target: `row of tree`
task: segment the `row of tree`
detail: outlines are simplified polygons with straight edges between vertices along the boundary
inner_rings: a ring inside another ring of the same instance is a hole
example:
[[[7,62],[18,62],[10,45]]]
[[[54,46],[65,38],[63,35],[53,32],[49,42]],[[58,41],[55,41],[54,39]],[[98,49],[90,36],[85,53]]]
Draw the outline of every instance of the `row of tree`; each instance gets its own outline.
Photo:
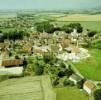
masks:
[[[3,33],[2,34],[0,37],[0,41],[5,41],[3,40],[8,39],[9,40],[10,38],[10,40],[23,39],[24,36],[29,36],[29,34],[24,31],[20,31],[14,30],[15,31],[11,31]]]
[[[43,32],[52,33],[55,31],[66,31],[64,32],[69,33],[73,32],[74,27],[76,30],[77,28],[77,32],[80,33],[83,31],[83,28],[80,23],[71,23],[67,25],[63,25],[62,27],[55,27],[54,25],[47,21],[43,22],[37,23],[34,25],[36,26],[36,30],[39,32]]]

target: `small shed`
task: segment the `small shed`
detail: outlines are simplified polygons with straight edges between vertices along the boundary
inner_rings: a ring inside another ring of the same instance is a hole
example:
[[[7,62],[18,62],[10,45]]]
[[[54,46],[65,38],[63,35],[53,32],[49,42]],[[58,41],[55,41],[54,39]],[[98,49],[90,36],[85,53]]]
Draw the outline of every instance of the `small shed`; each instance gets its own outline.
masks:
[[[90,80],[88,80],[84,83],[83,88],[88,94],[92,94],[94,90],[96,87],[96,85]]]

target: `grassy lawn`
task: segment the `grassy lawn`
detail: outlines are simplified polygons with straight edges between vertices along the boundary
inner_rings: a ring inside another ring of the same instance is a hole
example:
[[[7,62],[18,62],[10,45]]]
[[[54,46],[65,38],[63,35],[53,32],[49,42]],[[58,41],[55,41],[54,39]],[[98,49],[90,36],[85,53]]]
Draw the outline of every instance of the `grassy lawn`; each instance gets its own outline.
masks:
[[[80,90],[75,87],[69,87],[65,88],[55,88],[56,95],[57,99],[55,100],[90,100],[87,98],[89,98],[86,94],[85,92]]]
[[[86,78],[94,80],[101,80],[101,50],[95,49],[90,49],[89,51],[91,55],[91,58],[88,59],[84,61],[82,61],[79,63],[75,64],[76,68],[80,71],[80,73],[86,77]]]

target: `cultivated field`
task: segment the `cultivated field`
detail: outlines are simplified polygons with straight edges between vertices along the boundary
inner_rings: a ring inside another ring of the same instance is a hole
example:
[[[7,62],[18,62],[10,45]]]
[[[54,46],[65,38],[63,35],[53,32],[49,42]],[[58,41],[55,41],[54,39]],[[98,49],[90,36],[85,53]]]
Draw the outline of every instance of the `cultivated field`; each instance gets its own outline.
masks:
[[[57,18],[57,21],[101,21],[101,14],[95,15],[81,14],[70,14],[72,15],[67,15],[60,17]]]
[[[39,77],[40,76],[36,77],[29,77],[17,79],[11,79],[4,81],[0,83],[0,100],[55,100],[55,95],[53,91],[52,90],[52,89],[49,77],[47,76],[43,76]]]
[[[53,23],[57,23],[60,27],[61,26],[65,24],[76,23],[81,23],[81,24],[84,28],[85,29],[89,29],[94,30],[101,31],[101,14],[94,15],[82,14],[61,14],[63,13],[57,14],[58,13],[54,14],[48,14],[49,17],[54,19]],[[45,16],[44,14],[43,16]]]

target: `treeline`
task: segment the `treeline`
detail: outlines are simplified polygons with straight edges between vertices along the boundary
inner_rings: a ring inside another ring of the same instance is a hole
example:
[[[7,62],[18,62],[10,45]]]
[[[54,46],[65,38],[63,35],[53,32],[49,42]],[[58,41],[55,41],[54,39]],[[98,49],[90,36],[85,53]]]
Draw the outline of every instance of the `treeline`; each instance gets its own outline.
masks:
[[[24,32],[26,31],[21,31],[13,30],[15,31],[4,32],[6,33],[1,33],[0,40],[0,41],[4,41],[6,39],[10,40],[23,39],[24,36],[29,36],[29,33]]]
[[[80,23],[71,23],[67,25],[64,25],[61,27],[58,26],[58,27],[54,25],[47,21],[43,21],[45,22],[36,23],[36,25],[35,23],[36,29],[38,32],[43,32],[52,33],[56,31],[65,31],[67,33],[71,33],[75,27],[76,30],[77,28],[77,32],[80,33],[83,31],[83,28]]]

